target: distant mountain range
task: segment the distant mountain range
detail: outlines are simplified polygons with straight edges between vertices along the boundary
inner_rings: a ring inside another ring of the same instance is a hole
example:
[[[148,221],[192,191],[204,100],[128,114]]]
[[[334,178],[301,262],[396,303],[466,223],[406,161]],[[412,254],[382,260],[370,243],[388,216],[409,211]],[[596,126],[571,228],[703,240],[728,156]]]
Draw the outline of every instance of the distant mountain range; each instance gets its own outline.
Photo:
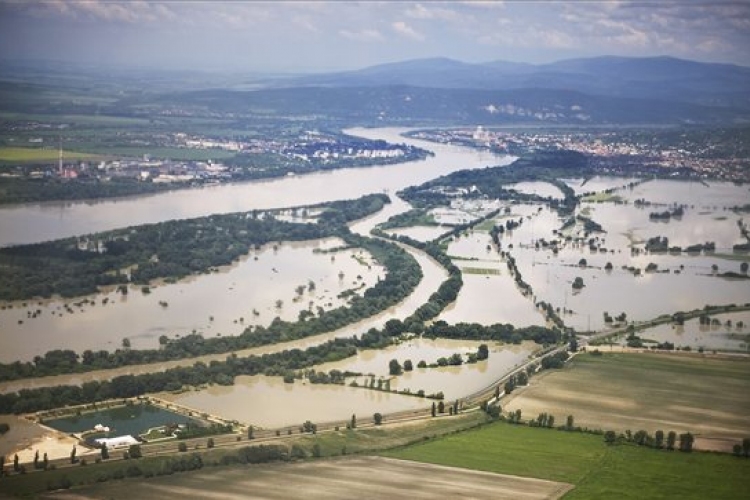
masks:
[[[168,115],[233,117],[249,124],[262,120],[324,121],[333,126],[366,125],[541,125],[546,126],[683,124],[750,125],[750,68],[733,65],[703,63],[667,57],[636,58],[598,57],[536,65],[498,61],[474,65],[446,58],[424,59],[374,66],[356,71],[294,76],[225,75],[194,72],[134,71],[87,68],[75,71],[60,65],[32,66],[0,64],[7,76],[0,77],[0,111],[78,114],[94,113],[151,118]],[[103,98],[95,104],[87,98],[92,94]],[[60,91],[70,95],[67,100],[60,99]]]
[[[494,125],[513,124],[565,125],[698,124],[750,124],[750,68],[724,64],[710,64],[665,57],[645,58],[599,57],[587,59],[574,59],[540,65],[523,64],[500,61],[481,64],[471,64],[444,58],[415,60],[375,66],[355,71],[265,79],[260,90],[207,90],[167,96],[173,104],[190,104],[206,109],[245,113],[268,112],[287,115],[324,116],[362,125],[389,124],[415,125],[428,123]]]
[[[712,106],[739,107],[750,110],[750,68],[727,64],[711,64],[666,57],[633,58],[605,56],[593,58],[565,60],[553,63],[537,65],[497,61],[479,64],[466,63],[446,58],[423,59],[380,65],[354,71],[314,75],[272,80],[273,86],[373,87],[396,85],[449,89],[507,90],[536,89],[575,91],[591,95],[673,101]]]

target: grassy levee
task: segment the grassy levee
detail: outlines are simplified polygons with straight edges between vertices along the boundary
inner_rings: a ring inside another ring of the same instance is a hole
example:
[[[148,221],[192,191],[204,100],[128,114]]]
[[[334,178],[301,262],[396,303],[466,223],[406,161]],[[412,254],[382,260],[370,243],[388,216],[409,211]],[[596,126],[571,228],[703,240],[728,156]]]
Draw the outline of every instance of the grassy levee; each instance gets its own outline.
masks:
[[[657,450],[626,444],[607,446],[601,436],[499,423],[478,429],[385,453],[388,457],[572,483],[576,486],[564,499],[655,499],[659,498],[704,499],[708,498],[745,499],[750,488],[750,460],[727,455]]]
[[[693,433],[697,438],[716,438],[738,442],[750,435],[750,400],[748,389],[750,385],[750,359],[742,357],[718,357],[679,353],[608,353],[602,355],[578,354],[564,370],[549,371],[531,379],[530,386],[522,389],[503,401],[503,409],[510,412],[520,408],[525,418],[534,418],[540,413],[545,412],[555,416],[558,423],[563,423],[567,415],[574,415],[576,426],[619,432],[645,430],[652,434],[657,430]]]

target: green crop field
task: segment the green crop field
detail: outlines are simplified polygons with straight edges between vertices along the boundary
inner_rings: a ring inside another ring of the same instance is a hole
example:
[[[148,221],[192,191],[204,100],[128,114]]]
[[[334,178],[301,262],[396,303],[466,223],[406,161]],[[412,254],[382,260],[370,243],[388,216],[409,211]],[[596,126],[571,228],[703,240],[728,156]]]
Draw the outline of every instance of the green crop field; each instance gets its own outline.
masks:
[[[692,499],[719,498],[725,499],[746,498],[750,487],[750,460],[727,455],[657,450],[626,444],[607,446],[601,436],[499,423],[384,454],[390,457],[451,466],[572,483],[576,487],[563,498],[568,499],[642,499],[669,498]]]
[[[234,157],[235,153],[228,151],[216,149],[173,148],[167,147],[153,147],[121,146],[104,148],[95,146],[91,148],[91,151],[104,155],[112,156],[135,157],[141,157],[149,154],[152,158],[167,159],[178,161],[195,161],[218,160]]]
[[[0,147],[0,161],[7,162],[22,162],[45,161],[53,162],[58,160],[59,156],[59,151],[55,149],[27,148],[17,147]],[[94,154],[82,153],[67,151],[63,151],[63,157],[65,161],[76,160],[89,160],[99,158]]]
[[[706,438],[727,440],[718,449],[731,450],[732,443],[750,435],[750,361],[746,358],[723,358],[693,355],[642,353],[606,353],[601,356],[579,353],[564,370],[551,372],[532,378],[530,386],[517,391],[509,398],[503,400],[503,409],[507,411],[521,409],[525,418],[535,418],[541,411],[554,415],[559,422],[570,414],[575,417],[575,425],[619,432],[645,430],[652,433],[657,430],[694,433],[698,439],[696,447],[717,449],[715,446],[706,446]]]

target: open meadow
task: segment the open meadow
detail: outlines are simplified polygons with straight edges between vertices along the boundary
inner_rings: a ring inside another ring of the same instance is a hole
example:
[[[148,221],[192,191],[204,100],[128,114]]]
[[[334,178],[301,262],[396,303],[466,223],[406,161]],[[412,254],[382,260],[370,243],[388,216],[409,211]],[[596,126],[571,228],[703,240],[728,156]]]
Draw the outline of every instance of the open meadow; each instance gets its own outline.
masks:
[[[628,444],[606,445],[602,436],[499,423],[386,453],[390,457],[493,472],[558,481],[574,484],[574,488],[563,497],[567,499],[650,499],[663,498],[702,499],[708,498],[739,499],[745,498],[750,487],[750,460],[721,454],[657,450]]]
[[[732,445],[750,435],[750,398],[747,387],[750,382],[750,362],[747,358],[717,357],[695,355],[643,353],[605,353],[600,356],[583,353],[575,357],[564,370],[552,371],[531,378],[529,386],[518,390],[509,398],[503,400],[503,412],[521,410],[524,419],[533,418],[543,412],[554,415],[559,423],[564,423],[568,415],[574,416],[574,425],[592,429],[613,430],[618,432],[645,430],[652,434],[657,430],[682,432],[690,432],[696,436],[696,448],[731,451]]]
[[[56,162],[59,157],[59,149],[13,147],[0,147],[0,162]],[[99,155],[68,151],[63,151],[63,157],[65,161],[80,160],[95,160],[101,157],[97,156]]]

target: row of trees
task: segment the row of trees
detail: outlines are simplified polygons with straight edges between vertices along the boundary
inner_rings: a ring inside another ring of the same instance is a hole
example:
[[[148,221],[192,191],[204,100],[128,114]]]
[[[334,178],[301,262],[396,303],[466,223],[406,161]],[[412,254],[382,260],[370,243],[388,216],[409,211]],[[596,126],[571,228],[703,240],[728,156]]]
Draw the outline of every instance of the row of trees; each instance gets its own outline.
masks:
[[[627,429],[624,434],[618,435],[615,431],[609,430],[604,433],[604,439],[606,443],[610,445],[623,442],[633,443],[640,446],[645,446],[657,449],[661,449],[674,450],[677,444],[679,451],[688,452],[693,450],[694,436],[689,432],[678,435],[672,430],[665,435],[664,431],[658,429],[652,437],[646,430],[640,430],[634,433]]]

